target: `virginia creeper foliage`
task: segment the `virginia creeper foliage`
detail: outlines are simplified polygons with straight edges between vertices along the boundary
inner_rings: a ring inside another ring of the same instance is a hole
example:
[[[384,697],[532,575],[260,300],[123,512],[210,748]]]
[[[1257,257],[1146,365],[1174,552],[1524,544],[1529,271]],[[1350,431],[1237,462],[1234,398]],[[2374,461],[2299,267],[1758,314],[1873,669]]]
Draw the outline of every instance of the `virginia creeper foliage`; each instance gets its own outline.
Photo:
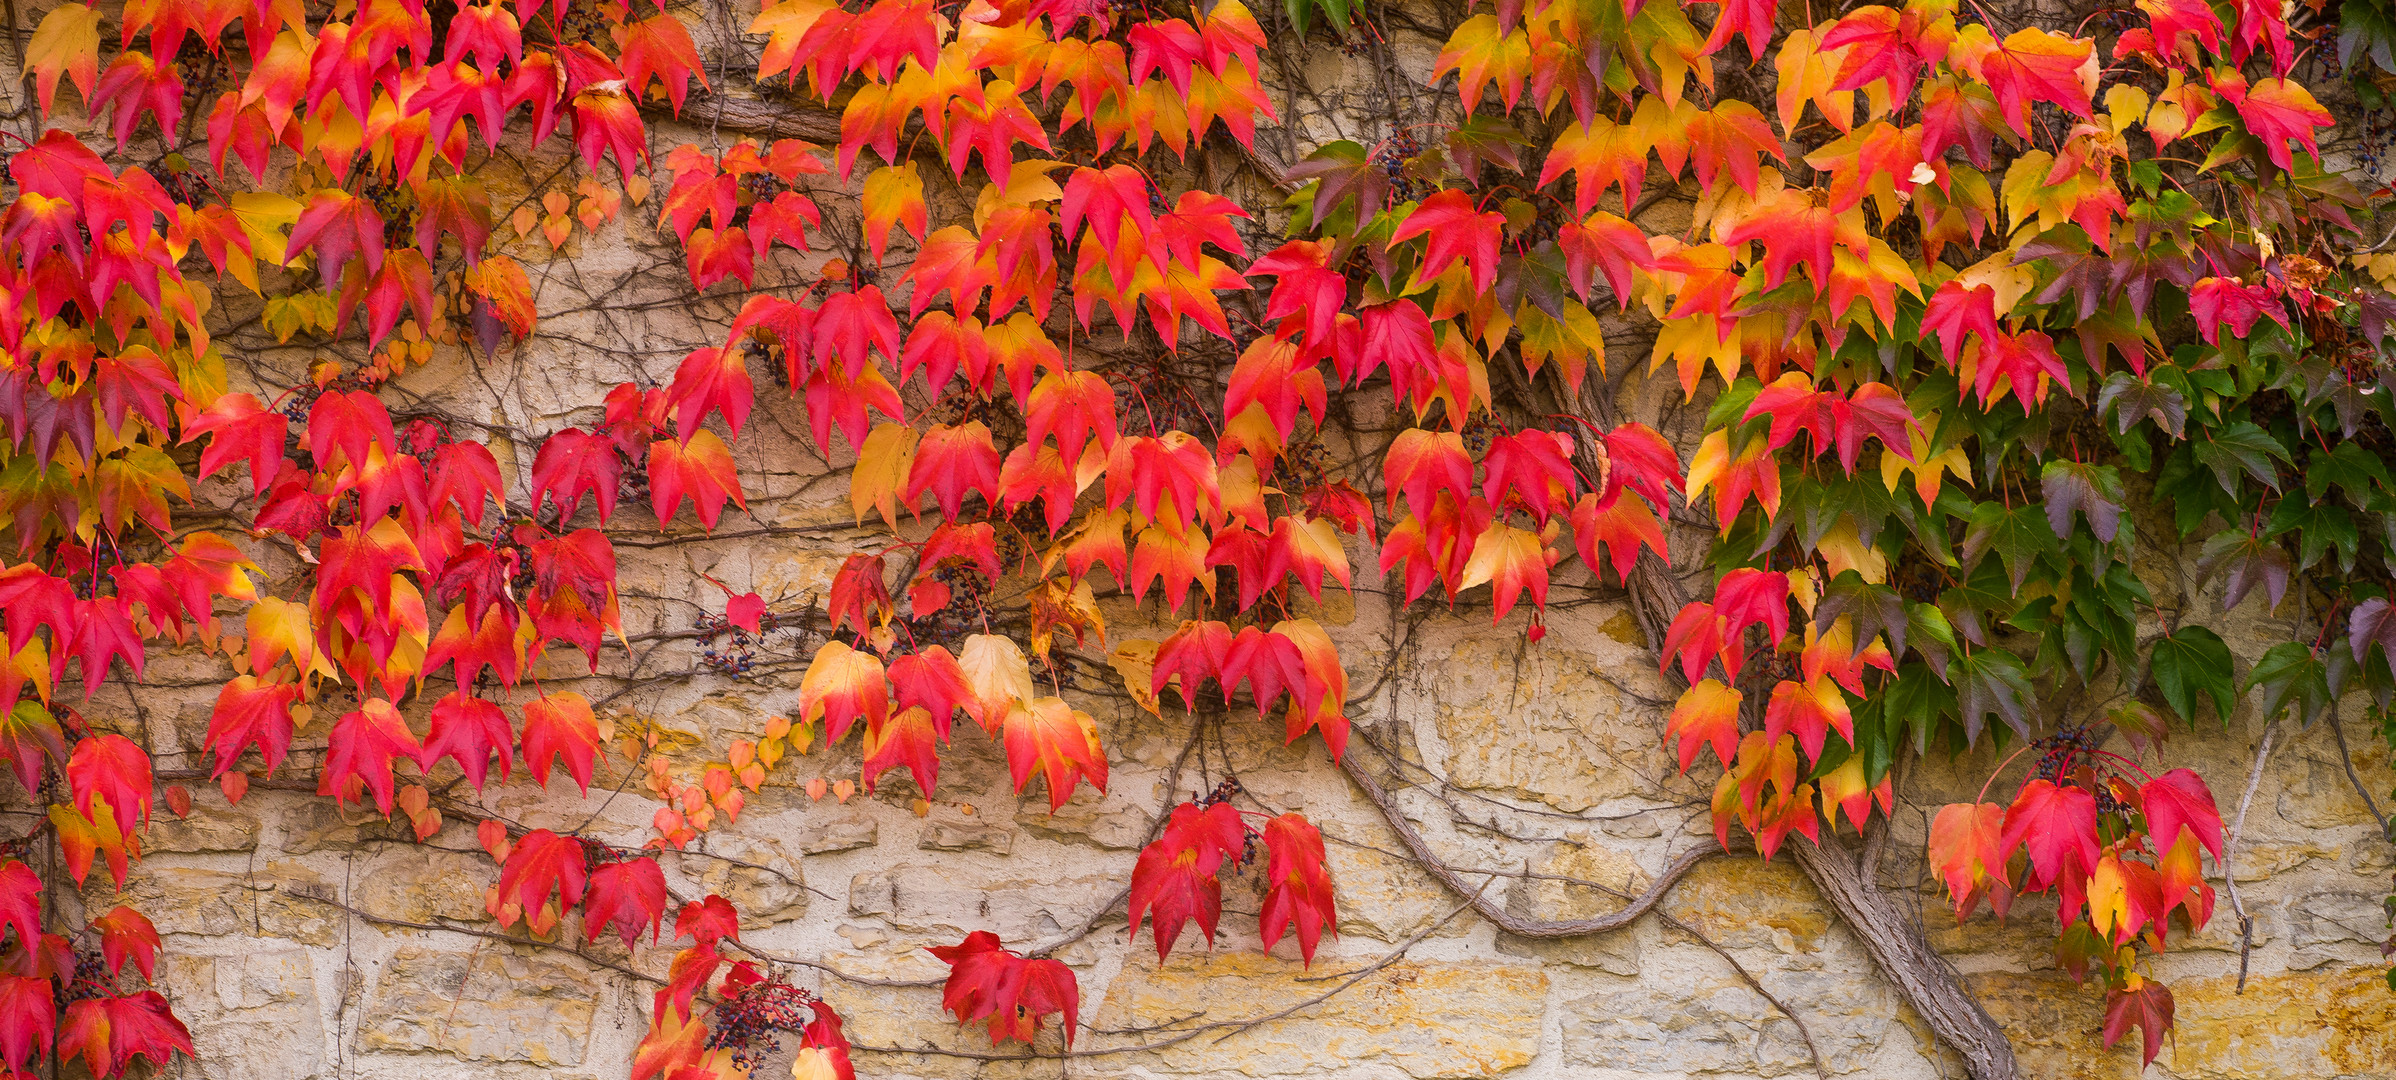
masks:
[[[2378,392],[2396,265],[2363,237],[2371,200],[2319,161],[2329,123],[2277,6],[2157,2],[2081,27],[1999,26],[1979,7],[1559,0],[1468,13],[1421,78],[1456,89],[1454,116],[1265,165],[1267,28],[1240,1],[1124,6],[1073,0],[767,0],[746,26],[763,89],[839,111],[835,144],[732,137],[662,149],[656,126],[720,92],[681,11],[634,3],[170,1],[48,9],[25,50],[46,128],[8,156],[13,195],[0,222],[0,506],[16,546],[0,576],[0,747],[77,885],[101,862],[121,887],[163,782],[140,744],[83,715],[96,691],[168,644],[216,653],[229,672],[206,730],[206,772],[227,800],[297,770],[325,797],[406,817],[422,840],[460,811],[427,778],[588,790],[621,759],[660,803],[643,845],[480,820],[499,927],[655,942],[680,942],[632,1075],[687,1080],[745,1075],[778,1031],[797,1036],[801,1077],[853,1074],[839,1016],[745,951],[725,900],[673,896],[656,856],[730,824],[781,761],[855,736],[869,793],[899,770],[928,798],[961,716],[1000,745],[1018,791],[1107,790],[1109,747],[1070,693],[1096,670],[1151,713],[1253,710],[1336,760],[1351,740],[1351,676],[1315,612],[1333,587],[1481,605],[1540,639],[1551,592],[1710,566],[1711,595],[1670,613],[1658,656],[1685,686],[1662,736],[1684,773],[1712,751],[1716,835],[1748,834],[1763,855],[1892,813],[1900,757],[1991,744],[2039,756],[2008,798],[1938,809],[1928,847],[1958,914],[2053,892],[2066,970],[2103,981],[2108,1042],[2138,1026],[2151,1062],[2174,1013],[2140,956],[2210,919],[2225,827],[2204,778],[2144,764],[2172,723],[2227,716],[2244,689],[2308,724],[2350,687],[2392,693],[2390,395]],[[816,452],[849,463],[849,508],[892,539],[846,560],[815,614],[728,589],[716,634],[801,633],[812,651],[792,712],[694,765],[535,674],[545,653],[600,659],[624,641],[613,525],[714,531],[749,508],[737,468],[760,392],[794,397]],[[478,364],[541,332],[527,257],[625,216],[671,238],[697,295],[740,300],[729,329],[655,385],[624,383],[505,468],[478,427],[407,406],[407,374],[438,357]],[[0,1073],[78,1057],[102,1077],[193,1050],[151,978],[162,942],[147,917],[121,906],[79,929],[45,922],[39,874],[0,862]],[[1175,807],[1127,870],[1129,922],[1167,956],[1191,922],[1213,947],[1227,875],[1261,889],[1263,946],[1291,937],[1306,964],[1339,921],[1323,834],[1303,816],[1235,806],[1231,785]],[[1080,990],[1065,964],[982,931],[946,948],[945,1008],[1000,1041],[1075,1043]],[[2292,604],[2320,633],[2278,645],[2240,681],[2221,638],[2157,604],[2134,564],[2199,544],[2225,603]],[[232,297],[279,338],[364,343],[291,386],[235,387],[211,328]],[[1675,437],[1618,416],[1604,318],[1658,326],[1651,357],[1702,419]],[[499,220],[485,175],[504,148],[565,158],[575,179]],[[1343,0],[1292,0],[1274,24],[1334,36],[1379,32]],[[1391,419],[1359,465],[1333,465],[1325,434],[1359,401]],[[1184,178],[1223,150],[1286,197],[1244,202]],[[1102,595],[1180,620],[1162,640],[1108,639]],[[233,525],[187,527],[202,482],[220,477]],[[826,262],[827,216],[852,214],[863,243]],[[269,583],[261,545],[297,555],[295,579]],[[1729,93],[1736,70],[1771,74],[1769,100]],[[759,287],[773,265],[809,268],[806,288]]]

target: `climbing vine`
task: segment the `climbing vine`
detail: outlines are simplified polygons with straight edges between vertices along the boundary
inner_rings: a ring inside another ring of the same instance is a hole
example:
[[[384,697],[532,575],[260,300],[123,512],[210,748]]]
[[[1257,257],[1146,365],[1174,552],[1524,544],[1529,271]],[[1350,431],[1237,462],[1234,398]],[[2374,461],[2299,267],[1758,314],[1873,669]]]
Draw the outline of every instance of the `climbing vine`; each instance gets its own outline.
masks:
[[[17,52],[33,84],[0,229],[0,501],[17,545],[0,581],[7,650],[0,751],[43,814],[0,868],[0,1065],[81,1059],[96,1076],[193,1051],[152,977],[160,935],[129,906],[70,926],[36,865],[123,884],[158,796],[180,815],[205,779],[228,801],[275,782],[407,820],[420,840],[463,815],[498,869],[488,915],[534,941],[674,939],[634,1077],[742,1076],[789,1033],[805,1078],[852,1075],[840,1017],[793,979],[806,963],[746,947],[724,898],[675,894],[658,859],[736,821],[775,769],[855,734],[868,793],[898,771],[929,801],[961,715],[999,744],[1018,791],[1106,791],[1110,756],[1082,695],[1121,692],[1157,716],[1248,707],[1353,777],[1463,905],[1532,936],[1601,932],[1639,916],[1689,859],[1614,923],[1535,925],[1499,911],[1439,860],[1350,753],[1360,688],[1316,612],[1376,566],[1407,604],[1480,604],[1539,643],[1559,575],[1623,590],[1680,691],[1662,738],[1683,773],[1712,751],[1717,840],[1799,859],[1974,1076],[2013,1075],[2006,1041],[1847,854],[1840,832],[1886,835],[1901,760],[1995,747],[1984,799],[1937,809],[1927,853],[1958,914],[2053,892],[2063,968],[2100,986],[2107,1043],[2138,1029],[2151,1062],[2175,1010],[2144,958],[2208,922],[2234,837],[2205,778],[2164,761],[2173,728],[2222,721],[2256,689],[2266,723],[2313,724],[2350,691],[2396,695],[2396,495],[2382,367],[2396,266],[2368,194],[2321,160],[2342,64],[2387,52],[2369,25],[2291,27],[2275,4],[2144,0],[2049,25],[1950,0],[1857,6],[1562,0],[1439,14],[1433,68],[1404,71],[1384,46],[1397,11],[1292,0],[1268,28],[1243,4],[770,0],[744,26],[620,2],[138,2],[48,8]],[[543,657],[629,652],[617,563],[628,514],[678,537],[740,527],[761,379],[800,404],[813,453],[849,463],[848,506],[888,539],[847,558],[821,598],[722,592],[689,630],[704,678],[747,677],[769,639],[807,656],[794,707],[747,735],[692,751],[544,673]],[[738,310],[661,379],[630,378],[553,431],[507,431],[431,405],[411,384],[445,365],[479,371],[555,324],[538,282],[619,219],[671,237],[693,296]],[[1307,964],[1339,919],[1321,831],[1305,816],[1249,807],[1231,782],[1171,808],[1125,873],[1124,916],[1166,956],[1190,922],[1213,944],[1230,867],[1260,868],[1262,946],[1292,937]],[[1076,1049],[1080,987],[1047,945],[976,933],[949,947],[943,1007],[992,1039]],[[225,670],[199,770],[166,770],[90,700],[164,646],[200,650]],[[1310,35],[1457,98],[1312,147],[1275,102]],[[612,764],[658,805],[642,839],[522,827],[461,796],[528,776],[588,796]],[[2309,628],[2239,674],[2227,644],[2137,571],[2194,547],[2223,607],[2261,601]],[[1629,416],[1622,388],[1638,368],[1672,372],[1692,422],[1671,435]],[[298,379],[271,383],[227,350],[228,331],[321,350]],[[1109,635],[1099,601],[1114,596],[1180,621],[1161,641]]]

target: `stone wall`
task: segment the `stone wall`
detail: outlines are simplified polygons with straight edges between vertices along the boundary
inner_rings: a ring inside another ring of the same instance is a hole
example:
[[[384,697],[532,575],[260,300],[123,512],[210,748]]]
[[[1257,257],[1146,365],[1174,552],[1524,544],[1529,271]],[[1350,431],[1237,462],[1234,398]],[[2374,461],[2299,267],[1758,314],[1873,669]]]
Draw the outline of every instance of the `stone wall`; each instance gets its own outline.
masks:
[[[1498,933],[1408,859],[1385,822],[1310,738],[1291,748],[1251,713],[1151,716],[1119,693],[1076,695],[1098,717],[1115,766],[1104,798],[1085,789],[1053,815],[1041,788],[1017,798],[996,745],[968,725],[959,730],[928,804],[903,772],[888,774],[876,794],[809,799],[806,781],[857,775],[856,741],[784,762],[738,820],[663,863],[680,896],[720,892],[741,905],[747,943],[818,966],[799,971],[841,1009],[858,1044],[918,1052],[859,1054],[861,1076],[1058,1076],[1057,1062],[990,1062],[987,1038],[948,1022],[930,985],[946,969],[922,950],[986,928],[1019,947],[1056,942],[1083,982],[1086,1050],[1164,1041],[1175,1028],[1290,1014],[1253,1027],[1224,1027],[1161,1049],[1071,1062],[1064,1075],[1434,1077],[1789,1076],[1813,1070],[1806,1034],[1834,1074],[1899,1078],[1958,1075],[1790,861],[1709,860],[1629,930],[1580,939],[1529,941]],[[621,1076],[640,1032],[669,949],[583,945],[571,920],[557,949],[507,944],[482,912],[496,874],[462,816],[422,845],[398,825],[261,783],[237,808],[202,784],[191,817],[155,824],[124,896],[155,918],[169,945],[161,979],[204,1054],[179,1074],[205,1078]],[[1368,575],[1310,612],[1335,631],[1359,693],[1355,749],[1452,865],[1500,872],[1488,890],[1522,913],[1577,918],[1613,911],[1680,852],[1712,844],[1702,785],[1675,777],[1659,736],[1670,697],[1628,612],[1574,569],[1558,582],[1545,641],[1529,644],[1519,615],[1494,628],[1478,599],[1402,612]],[[2376,949],[2391,859],[2325,725],[2284,738],[2258,789],[2235,870],[2256,925],[2245,993],[2228,897],[2208,930],[2154,962],[2180,995],[2179,1034],[2155,1074],[2190,1077],[2357,1077],[2396,1074],[2396,1009]],[[754,679],[698,675],[690,642],[659,637],[721,598],[695,571],[794,605],[821,593],[842,556],[882,541],[851,523],[839,474],[777,436],[801,420],[775,401],[743,451],[775,466],[751,478],[754,517],[662,544],[637,510],[618,521],[631,652],[612,651],[595,681],[574,656],[546,661],[543,681],[604,696],[614,724],[654,724],[690,763],[792,707],[803,657],[788,634],[768,638]],[[1192,928],[1164,964],[1112,906],[1160,809],[1210,788],[1229,770],[1255,809],[1302,811],[1324,827],[1340,898],[1339,933],[1306,968],[1290,943],[1258,951],[1256,872],[1228,881],[1223,934],[1211,951]],[[2018,1040],[2030,1077],[2134,1076],[2132,1048],[2099,1049],[2099,991],[2073,986],[2052,963],[2052,902],[1955,927],[1920,867],[1926,808],[1972,795],[1993,764],[1986,753],[1910,767],[1881,879],[1918,892],[1922,922]],[[170,653],[140,686],[106,689],[90,711],[98,722],[143,731],[164,768],[195,765],[220,665]],[[495,785],[480,810],[531,827],[578,827],[637,843],[653,808],[611,760],[588,796]],[[2261,733],[2245,707],[2221,730],[2174,737],[2164,760],[2197,767],[2232,808]],[[2244,662],[2295,631],[2252,602],[2220,626]],[[2361,782],[2376,794],[2396,786],[2383,748],[2347,716]],[[1108,603],[1108,642],[1166,634],[1161,612]],[[536,346],[510,377],[570,380],[565,346]],[[2167,565],[2146,576],[2166,610],[2203,609]],[[566,417],[510,408],[505,420],[537,431]],[[117,901],[102,878],[84,896],[102,907]]]
[[[1628,930],[1580,939],[1529,941],[1498,933],[1408,859],[1386,823],[1310,737],[1291,748],[1252,714],[1151,716],[1119,692],[1074,695],[1099,721],[1114,767],[1106,795],[1083,791],[1052,815],[1043,789],[1016,796],[997,747],[968,724],[945,755],[934,799],[894,772],[869,796],[809,798],[806,781],[857,776],[856,741],[784,762],[738,820],[663,863],[679,896],[721,892],[741,905],[748,944],[786,958],[847,1017],[864,1077],[1332,1076],[1341,1078],[1791,1076],[1813,1071],[1897,1080],[1960,1075],[1789,860],[1712,859]],[[482,912],[495,872],[463,814],[424,844],[397,825],[263,782],[237,807],[200,783],[190,818],[161,817],[121,898],[149,913],[168,940],[160,978],[203,1055],[173,1074],[216,1079],[623,1077],[670,948],[581,945],[574,920],[551,948],[508,943]],[[1358,586],[1308,611],[1335,632],[1357,691],[1358,753],[1451,864],[1484,872],[1508,909],[1557,918],[1608,913],[1684,850],[1712,845],[1703,784],[1675,777],[1659,736],[1671,695],[1621,598],[1570,565],[1553,592],[1546,640],[1528,643],[1521,614],[1492,627],[1483,595],[1400,611],[1357,545]],[[2179,994],[2179,1032],[2152,1074],[2196,1079],[2396,1076],[2396,999],[2382,982],[2380,902],[2394,864],[2325,724],[2284,738],[2258,788],[2234,871],[2254,921],[2252,956],[2242,960],[2227,896],[2208,930],[2153,962]],[[584,690],[616,726],[650,724],[691,765],[792,708],[805,657],[790,634],[768,637],[749,680],[703,674],[684,628],[723,599],[702,573],[790,608],[817,602],[844,556],[886,544],[882,530],[854,526],[846,498],[847,449],[820,460],[804,437],[807,417],[760,376],[761,406],[740,446],[750,507],[709,537],[682,526],[661,537],[637,500],[611,524],[624,564],[626,638],[591,676],[579,658],[553,654],[538,670],[546,686]],[[405,395],[484,427],[517,484],[539,436],[591,420],[607,385],[668,376],[683,352],[723,332],[739,296],[690,303],[678,260],[630,210],[537,275],[544,323],[531,346],[482,363],[449,348],[403,382]],[[1223,933],[1212,949],[1191,929],[1167,962],[1126,930],[1117,897],[1157,814],[1232,773],[1253,809],[1300,810],[1323,826],[1339,895],[1339,934],[1305,967],[1290,944],[1257,950],[1255,871],[1228,881]],[[1921,922],[2011,1031],[2033,1077],[2136,1076],[2134,1048],[2100,1049],[2100,992],[2071,985],[2052,962],[2052,902],[1955,927],[1921,866],[1927,812],[1976,791],[1995,762],[1985,753],[1909,766],[1881,880],[1917,892]],[[1166,1042],[1183,1027],[1224,1025],[1160,1048],[1071,1061],[991,1061],[988,1039],[941,1014],[931,946],[989,929],[1016,947],[1053,944],[1082,980],[1086,1051]],[[158,653],[143,684],[108,686],[87,710],[96,723],[143,737],[164,768],[198,768],[210,702],[229,669],[193,654]],[[512,782],[476,800],[482,814],[639,843],[656,806],[609,760],[588,797]],[[2198,768],[2233,808],[2262,732],[2247,704],[2223,726],[2174,737],[2165,760]],[[1314,49],[1302,78],[1335,93],[1322,120],[1260,142],[1267,157],[1374,127],[1339,124],[1364,62]],[[233,301],[224,338],[241,384],[286,387],[317,350],[265,339]],[[1676,391],[1637,379],[1639,327],[1614,323],[1621,398],[1670,432],[1689,429]],[[2299,631],[2252,601],[2219,624],[2244,663]],[[2164,613],[2205,613],[2186,564],[2143,568]],[[2384,748],[2345,714],[2361,784],[2377,795],[2396,786]],[[1107,603],[1107,642],[1169,633],[1169,615]],[[501,213],[543,188],[492,176]],[[285,775],[307,775],[326,725],[310,728]],[[294,569],[289,548],[254,545],[272,576]],[[210,482],[200,499],[227,506],[247,490]],[[813,264],[763,277],[761,288],[808,280]],[[102,909],[119,901],[102,877],[82,897]],[[708,135],[704,125],[660,132],[658,146]],[[832,214],[834,243],[854,243],[853,218]],[[1419,41],[1406,40],[1406,70],[1429,69]],[[1079,651],[1106,672],[1098,640]]]

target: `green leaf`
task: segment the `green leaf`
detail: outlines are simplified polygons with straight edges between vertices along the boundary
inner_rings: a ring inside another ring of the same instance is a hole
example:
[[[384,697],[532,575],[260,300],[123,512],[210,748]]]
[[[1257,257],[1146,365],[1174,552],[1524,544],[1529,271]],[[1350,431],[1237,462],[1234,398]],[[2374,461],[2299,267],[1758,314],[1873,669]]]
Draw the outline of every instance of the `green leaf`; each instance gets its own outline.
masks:
[[[2296,706],[2300,725],[2309,726],[2332,702],[2326,665],[2321,655],[2302,642],[2282,642],[2266,652],[2247,676],[2243,689],[2250,691],[2259,687],[2264,691],[2260,706],[2262,719],[2268,723],[2292,705]]]
[[[2199,694],[2212,698],[2218,716],[2226,722],[2235,701],[2235,672],[2232,656],[2226,644],[2212,630],[2199,626],[2187,626],[2155,642],[2150,661],[2150,673],[2165,701],[2181,719],[2194,722]]]
[[[2002,558],[2014,594],[2018,595],[2038,556],[2056,550],[2056,536],[2041,507],[2031,505],[2010,509],[1995,501],[1975,505],[1963,545],[1963,557],[1967,566],[1977,564],[1992,549]]]
[[[2096,411],[2100,416],[2111,415],[2117,431],[2125,434],[2143,420],[2150,420],[2175,438],[2182,437],[2187,415],[2186,396],[2164,382],[2138,379],[2126,371],[2115,371],[2098,393]]]
[[[2042,471],[2041,482],[2049,524],[2058,538],[2068,538],[2075,512],[2084,517],[2099,540],[2110,544],[2118,530],[2124,495],[2119,468],[2056,460],[2047,463]]]
[[[2199,462],[2211,468],[2223,488],[2233,496],[2238,494],[2237,479],[2241,472],[2254,477],[2275,492],[2280,489],[2275,461],[2284,462],[2291,460],[2287,450],[2267,432],[2249,421],[2237,421],[2193,440],[2194,454]]]
[[[2375,484],[2381,490],[2396,490],[2396,482],[2380,457],[2357,442],[2347,441],[2338,444],[2326,455],[2317,455],[2305,472],[2305,490],[2308,498],[2318,501],[2334,483],[2361,505],[2373,497]]]
[[[1968,743],[1977,743],[1987,715],[1996,715],[2026,742],[2031,738],[2028,708],[2036,694],[2021,660],[2008,650],[1991,648],[1979,650],[1958,659],[1950,669],[1957,695],[1959,712]]]

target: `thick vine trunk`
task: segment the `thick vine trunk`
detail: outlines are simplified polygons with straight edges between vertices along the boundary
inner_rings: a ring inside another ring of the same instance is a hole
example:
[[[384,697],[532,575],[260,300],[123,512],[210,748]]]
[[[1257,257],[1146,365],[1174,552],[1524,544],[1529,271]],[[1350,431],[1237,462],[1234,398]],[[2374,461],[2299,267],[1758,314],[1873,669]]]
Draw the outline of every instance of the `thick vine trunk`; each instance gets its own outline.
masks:
[[[2008,1037],[1962,983],[1959,973],[1935,950],[1915,922],[1879,888],[1867,865],[1834,834],[1825,834],[1818,846],[1802,843],[1786,845],[1818,890],[1859,938],[1880,971],[1941,1041],[1957,1052],[1972,1080],[2017,1080],[2020,1074]],[[1650,643],[1661,643],[1673,618],[1690,598],[1669,567],[1651,552],[1643,555],[1627,583],[1633,614]],[[1576,410],[1602,432],[1620,422],[1603,381],[1585,386]],[[1578,464],[1588,476],[1600,476],[1607,466],[1593,439],[1579,440]]]
[[[1833,833],[1826,833],[1819,844],[1795,843],[1787,845],[1814,884],[1854,932],[1881,971],[1942,1042],[1957,1052],[1973,1080],[2012,1080],[2020,1075],[2012,1048],[2003,1030],[1963,985],[1956,969],[1930,945],[1916,923],[1877,886],[1863,860]]]

